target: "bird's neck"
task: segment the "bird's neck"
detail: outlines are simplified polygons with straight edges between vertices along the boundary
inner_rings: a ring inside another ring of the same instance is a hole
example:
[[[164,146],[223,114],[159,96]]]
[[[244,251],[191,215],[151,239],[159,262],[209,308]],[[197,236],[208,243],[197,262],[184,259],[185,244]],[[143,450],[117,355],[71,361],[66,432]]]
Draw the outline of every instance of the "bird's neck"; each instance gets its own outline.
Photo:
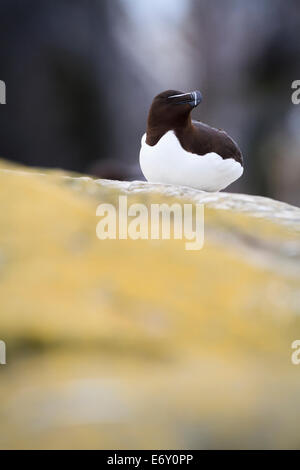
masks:
[[[167,132],[172,131],[176,133],[180,133],[187,132],[192,128],[192,122],[191,115],[189,114],[186,116],[182,116],[182,118],[178,119],[176,123],[156,123],[151,121],[151,118],[149,118],[148,123],[146,137],[146,143],[151,146],[156,145],[159,141]]]

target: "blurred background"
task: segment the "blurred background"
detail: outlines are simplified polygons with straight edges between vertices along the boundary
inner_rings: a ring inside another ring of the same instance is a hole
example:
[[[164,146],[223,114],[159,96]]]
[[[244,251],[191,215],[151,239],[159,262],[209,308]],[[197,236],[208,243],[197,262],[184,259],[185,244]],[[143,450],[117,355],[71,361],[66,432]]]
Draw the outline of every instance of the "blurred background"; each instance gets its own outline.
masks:
[[[213,126],[224,128],[237,140],[244,154],[246,171],[242,179],[230,187],[231,191],[269,196],[300,206],[300,107],[291,103],[291,83],[300,77],[299,65],[300,45],[299,37],[300,25],[299,4],[298,0],[251,0],[88,0],[0,0],[0,79],[7,83],[7,104],[0,107],[0,157],[32,166],[55,167],[82,172],[105,178],[133,180],[143,178],[139,169],[138,156],[141,137],[145,130],[147,112],[154,95],[166,89],[190,90],[201,89],[205,99],[193,116]]]

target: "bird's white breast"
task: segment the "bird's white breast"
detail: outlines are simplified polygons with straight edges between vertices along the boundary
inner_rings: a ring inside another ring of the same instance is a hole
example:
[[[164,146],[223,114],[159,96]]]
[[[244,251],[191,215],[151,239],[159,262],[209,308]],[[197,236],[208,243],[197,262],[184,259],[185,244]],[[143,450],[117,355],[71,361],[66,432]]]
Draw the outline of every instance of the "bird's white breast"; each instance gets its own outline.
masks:
[[[173,131],[169,131],[163,136],[155,146],[149,146],[146,142],[146,133],[142,139],[142,144],[140,154],[140,165],[143,173],[146,179],[151,182],[188,186],[206,191],[219,191],[225,188],[241,176],[243,172],[243,168],[241,164],[233,159],[224,159],[216,153],[212,152],[201,156],[185,151]]]

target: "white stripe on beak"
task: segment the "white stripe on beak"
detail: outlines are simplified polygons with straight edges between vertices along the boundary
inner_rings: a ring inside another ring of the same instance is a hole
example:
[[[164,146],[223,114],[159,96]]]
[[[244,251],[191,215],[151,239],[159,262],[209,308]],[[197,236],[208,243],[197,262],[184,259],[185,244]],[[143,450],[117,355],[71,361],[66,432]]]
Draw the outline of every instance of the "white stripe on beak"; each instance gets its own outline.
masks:
[[[177,98],[188,95],[190,93],[186,93],[182,94],[174,95],[168,97],[168,99],[175,98]]]
[[[195,92],[193,92],[194,98],[195,103],[194,104],[196,108],[197,105],[197,93]]]

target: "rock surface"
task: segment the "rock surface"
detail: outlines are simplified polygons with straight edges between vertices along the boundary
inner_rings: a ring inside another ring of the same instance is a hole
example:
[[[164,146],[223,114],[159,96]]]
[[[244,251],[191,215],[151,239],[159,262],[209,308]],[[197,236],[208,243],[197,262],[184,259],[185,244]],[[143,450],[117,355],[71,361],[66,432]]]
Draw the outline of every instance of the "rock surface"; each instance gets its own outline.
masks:
[[[300,337],[300,209],[262,197],[223,193],[204,193],[190,189],[136,182],[128,183],[65,175],[61,172],[46,172],[12,167],[2,161],[0,172],[0,300],[0,339],[7,343],[7,365],[0,367],[0,448],[206,448],[300,448],[300,366],[293,365],[291,343]],[[99,240],[96,236],[96,207],[102,202],[117,204],[119,195],[128,195],[128,203],[205,203],[205,244],[201,251],[186,251],[182,240]]]

